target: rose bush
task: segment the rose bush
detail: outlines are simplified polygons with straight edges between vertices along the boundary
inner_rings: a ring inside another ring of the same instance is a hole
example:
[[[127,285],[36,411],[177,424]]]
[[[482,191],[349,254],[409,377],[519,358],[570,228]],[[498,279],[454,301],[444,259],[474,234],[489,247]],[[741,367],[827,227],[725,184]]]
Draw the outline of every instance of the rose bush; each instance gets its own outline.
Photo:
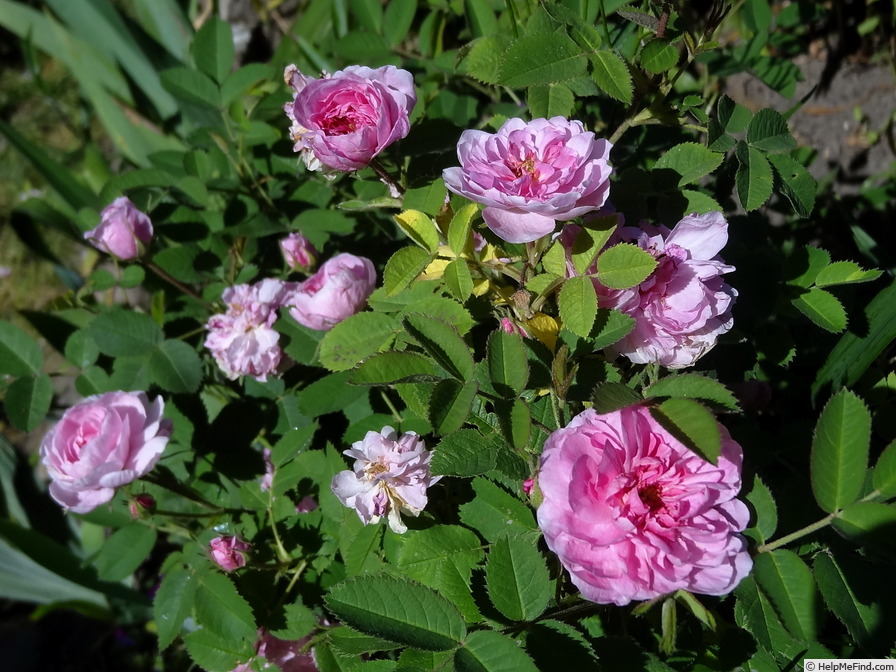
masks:
[[[721,424],[722,450],[716,466],[692,452],[660,425],[645,406],[635,405],[602,416],[590,409],[578,414],[567,426],[552,433],[546,441],[538,474],[538,485],[544,498],[536,514],[549,548],[555,552],[584,597],[595,602],[624,605],[634,600],[648,600],[679,589],[713,595],[729,593],[751,571],[752,563],[745,539],[739,534],[750,522],[747,506],[736,498],[741,488],[742,450]]]
[[[525,122],[520,119],[509,119],[493,134],[476,130],[464,130],[456,149],[461,166],[444,169],[443,176],[447,189],[486,206],[482,214],[485,222],[496,235],[511,243],[530,242],[553,232],[557,221],[566,221],[602,207],[608,197],[611,168],[608,162],[611,143],[585,130],[581,122],[558,117]]]
[[[294,151],[299,152],[309,170],[352,171],[363,168],[390,144],[406,136],[410,129],[409,116],[416,103],[413,77],[408,71],[389,66],[373,69],[361,66],[351,66],[319,79],[306,77],[292,64],[284,71],[284,79],[293,90],[293,100],[283,107],[291,122],[290,136],[295,143]]]
[[[44,436],[40,448],[40,455],[51,479],[49,491],[53,498],[66,509],[78,513],[86,513],[111,500],[117,488],[147,474],[159,459],[168,441],[172,428],[170,421],[163,418],[164,402],[160,396],[151,401],[144,392],[115,391],[88,397],[66,410],[59,422]]]
[[[330,329],[338,323],[362,309],[368,298],[375,288],[377,279],[375,268],[369,259],[346,253],[342,253],[326,261],[314,275],[296,286],[287,299],[290,308],[289,313],[299,323],[309,328],[322,331]]]
[[[124,261],[135,259],[141,255],[145,246],[151,242],[153,235],[153,226],[149,217],[138,209],[129,198],[123,196],[116,199],[102,210],[100,224],[93,229],[84,233],[84,238],[97,248]]]

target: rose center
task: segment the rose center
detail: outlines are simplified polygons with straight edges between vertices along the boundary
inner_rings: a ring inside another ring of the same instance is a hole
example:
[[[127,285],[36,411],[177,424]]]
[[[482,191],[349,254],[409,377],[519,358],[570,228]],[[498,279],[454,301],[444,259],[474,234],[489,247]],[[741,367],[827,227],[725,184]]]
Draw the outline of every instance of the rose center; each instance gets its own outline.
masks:
[[[376,477],[388,471],[389,467],[385,463],[381,462],[372,462],[367,468],[367,473],[372,477]]]
[[[660,484],[656,483],[653,483],[643,486],[638,489],[638,494],[642,502],[649,508],[652,513],[664,507],[664,503],[662,499],[662,488]]]
[[[356,131],[358,126],[357,119],[353,116],[341,116],[331,117],[328,121],[326,128],[327,135],[334,136],[346,135]]]
[[[535,158],[531,153],[527,153],[525,160],[514,157],[508,158],[508,166],[514,176],[518,178],[527,175],[536,181],[539,177],[539,173],[535,167]]]

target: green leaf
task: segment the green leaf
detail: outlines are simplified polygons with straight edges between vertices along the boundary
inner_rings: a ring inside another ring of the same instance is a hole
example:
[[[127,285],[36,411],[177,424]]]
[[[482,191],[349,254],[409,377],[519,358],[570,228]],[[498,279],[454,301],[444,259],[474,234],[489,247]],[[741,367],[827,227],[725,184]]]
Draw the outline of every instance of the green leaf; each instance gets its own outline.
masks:
[[[564,327],[583,338],[588,336],[592,328],[597,314],[597,296],[591,278],[587,276],[575,276],[565,281],[559,293],[558,300],[560,315]]]
[[[625,63],[618,55],[610,51],[602,50],[590,55],[589,59],[592,65],[592,76],[595,83],[607,94],[613,98],[627,104],[631,103],[633,95],[633,88],[631,76]]]
[[[327,375],[304,388],[299,395],[299,411],[309,417],[315,417],[343,410],[355,401],[367,394],[365,390],[346,383],[352,382],[349,372],[338,372]]]
[[[433,451],[431,466],[433,474],[463,477],[470,477],[491,471],[495,467],[497,451],[492,441],[481,435],[477,430],[469,429],[462,429],[444,437]]]
[[[191,50],[195,63],[199,70],[213,79],[220,84],[224,82],[231,70],[234,58],[234,46],[232,33],[230,25],[217,17],[213,16],[204,23],[195,36],[191,46]]]
[[[501,72],[503,64],[503,56],[513,41],[509,36],[497,34],[476,38],[463,53],[463,57],[458,68],[459,72],[486,84],[498,84],[501,78]]]
[[[379,385],[406,382],[426,382],[440,379],[432,360],[422,355],[408,352],[386,352],[371,356],[360,364],[352,373],[349,379],[350,383],[356,385]]]
[[[778,191],[788,199],[796,212],[802,217],[807,218],[811,215],[816,197],[817,185],[815,180],[804,166],[784,153],[767,157],[774,170],[775,178],[775,185]]]
[[[656,259],[648,252],[633,244],[627,243],[622,243],[613,246],[604,251],[598,258],[597,263],[598,278],[603,285],[612,289],[625,289],[636,286],[645,280],[653,272],[657,265]]]
[[[820,271],[816,277],[815,282],[816,286],[821,287],[833,285],[852,284],[866,282],[874,280],[881,276],[882,272],[878,270],[864,270],[855,263],[850,261],[839,261],[831,264]]]
[[[846,333],[835,346],[819,371],[812,386],[812,395],[814,399],[823,388],[855,384],[861,376],[881,353],[896,337],[896,280],[875,296],[864,310],[864,324],[867,326],[863,336],[851,331]]]
[[[871,416],[863,401],[853,393],[844,389],[837,393],[824,408],[816,425],[810,457],[810,475],[813,494],[820,507],[828,513],[832,513],[855,501],[861,493],[867,468],[871,426]]]
[[[26,376],[16,379],[8,388],[5,395],[4,406],[10,421],[21,430],[28,432],[34,430],[45,418],[51,404],[53,393],[51,381],[47,374],[41,374],[37,376]]]
[[[718,422],[709,410],[698,402],[684,398],[672,398],[663,402],[658,406],[650,409],[652,415],[663,427],[686,446],[711,463],[716,464],[721,451],[721,436]]]
[[[255,654],[253,643],[246,639],[235,639],[223,636],[209,630],[202,628],[187,634],[184,639],[188,653],[195,663],[208,672],[229,672],[239,664],[245,662]]]
[[[447,237],[449,246],[456,255],[460,255],[472,251],[473,247],[473,242],[471,232],[473,218],[478,214],[479,210],[478,204],[470,203],[459,209],[454,215],[449,225]]]
[[[454,663],[457,672],[538,672],[535,664],[525,651],[512,639],[506,635],[490,630],[477,630],[469,634],[462,646],[455,652]]]
[[[448,650],[458,646],[466,635],[466,628],[462,616],[450,602],[428,587],[416,583],[385,575],[366,575],[347,579],[332,587],[325,598],[328,608],[342,621],[361,632],[425,650]]]
[[[390,46],[394,47],[409,37],[410,31],[417,9],[417,0],[391,0],[386,5],[383,20],[383,34]]]
[[[858,502],[843,509],[832,522],[833,528],[843,536],[862,546],[866,546],[891,558],[896,558],[896,536],[894,532],[896,528],[896,506],[871,501],[867,502]]]
[[[574,41],[563,33],[544,33],[524,36],[516,40],[507,48],[500,69],[499,79],[501,84],[514,88],[551,84],[574,78],[584,73],[586,68],[586,58]]]
[[[465,0],[464,4],[472,33],[474,37],[480,37],[497,32],[498,28],[498,24],[493,10],[487,0]]]
[[[229,578],[217,572],[202,573],[198,578],[195,605],[195,616],[198,624],[221,637],[237,640],[241,639],[254,641],[257,628],[250,605],[240,595]]]
[[[739,103],[734,102],[728,95],[722,95],[718,103],[717,109],[718,121],[722,128],[728,133],[738,133],[746,130],[753,116],[749,109]]]
[[[443,278],[446,285],[451,294],[460,301],[464,301],[469,298],[473,290],[473,282],[468,264],[466,260],[462,258],[456,258],[449,263],[444,269]]]
[[[0,373],[16,376],[25,376],[33,374],[39,374],[43,365],[43,357],[39,346],[34,338],[15,325],[4,320],[0,320]]]
[[[221,83],[220,94],[221,106],[226,107],[246,93],[248,89],[259,82],[264,82],[273,79],[273,69],[269,64],[259,63],[250,63],[227,75],[225,80]]]
[[[436,386],[430,399],[429,420],[437,434],[448,435],[459,430],[463,425],[469,415],[473,401],[478,391],[478,384],[474,381],[466,383],[455,380],[447,379],[439,382]]]
[[[149,556],[158,537],[155,529],[142,524],[135,523],[118,529],[104,542],[94,562],[100,578],[109,581],[122,581],[131,575]]]
[[[171,644],[180,632],[183,622],[191,613],[198,583],[194,574],[181,565],[163,574],[161,583],[153,601],[153,610],[157,633],[159,650],[164,650]]]
[[[777,507],[770,490],[757,474],[753,479],[752,486],[745,498],[753,508],[752,527],[758,535],[758,540],[761,544],[770,539],[777,529],[778,519]]]
[[[530,621],[540,616],[546,607],[551,596],[551,585],[543,556],[527,537],[505,535],[491,545],[486,566],[486,578],[490,599],[498,610],[509,619],[515,621]]]
[[[398,250],[388,261],[384,270],[384,286],[387,296],[393,296],[405,289],[420,275],[433,259],[432,255],[417,247],[407,247]]]
[[[605,414],[614,412],[642,401],[641,396],[634,390],[623,383],[613,382],[605,382],[598,385],[593,392],[593,407],[596,412],[600,414]]]
[[[644,392],[644,396],[649,398],[680,397],[698,399],[715,403],[731,411],[736,411],[740,410],[737,400],[731,391],[717,381],[698,374],[679,374],[665,377],[647,387]]]
[[[847,325],[847,317],[845,309],[838,299],[824,289],[813,288],[792,300],[792,304],[804,315],[818,326],[828,331],[836,333],[843,331]]]
[[[511,534],[519,534],[538,529],[532,512],[528,506],[485,478],[477,477],[471,482],[476,495],[473,500],[460,506],[460,518],[464,524],[478,531],[488,540],[494,542],[506,531]]]
[[[360,312],[337,324],[324,336],[320,346],[320,363],[332,371],[344,371],[352,368],[366,357],[375,353],[390,342],[400,330],[397,320],[392,316],[374,312]]]
[[[402,319],[405,328],[418,344],[442,367],[454,377],[461,381],[471,381],[474,377],[474,362],[470,349],[463,340],[456,329],[447,323],[424,314],[409,314]]]
[[[760,588],[769,598],[788,631],[800,641],[809,642],[816,639],[817,624],[816,619],[816,603],[817,597],[815,584],[811,571],[797,555],[787,549],[757,554],[754,563],[753,575]]]
[[[158,344],[163,340],[162,330],[150,316],[124,309],[116,308],[97,316],[90,324],[88,331],[102,353],[115,357],[128,356],[145,356]]]
[[[364,29],[372,33],[381,34],[383,27],[383,8],[378,0],[349,0],[349,7],[353,16],[360,24]]]
[[[760,588],[753,575],[746,577],[737,587],[735,591],[737,598],[735,609],[735,619],[738,625],[751,633],[763,650],[777,653],[784,650],[792,644],[793,640],[784,627],[768,597]],[[776,671],[780,668],[776,664],[772,670]]]
[[[735,177],[738,197],[744,209],[749,212],[758,208],[768,200],[772,193],[772,171],[770,165],[761,151],[741,141],[737,146],[735,153],[740,164]]]
[[[165,390],[174,393],[193,393],[198,390],[202,376],[201,361],[195,349],[183,341],[169,339],[161,342],[151,352],[149,362],[150,375],[153,381]]]
[[[529,367],[526,354],[526,349],[521,337],[516,334],[510,334],[498,329],[488,337],[487,352],[487,357],[489,376],[493,386],[498,393],[507,398],[513,398],[519,396],[525,388],[529,374]]]
[[[339,547],[345,566],[346,576],[353,576],[378,570],[382,565],[380,553],[384,528],[382,525],[359,525],[359,520],[351,519],[351,523],[343,524],[338,531],[340,540]]]
[[[817,276],[831,261],[830,255],[826,250],[814,246],[798,247],[787,260],[784,271],[787,284],[806,289],[813,285]]]
[[[416,243],[424,249],[433,254],[437,251],[440,242],[436,225],[431,218],[424,213],[417,210],[407,210],[395,215],[395,221],[404,232]]]
[[[522,399],[514,399],[508,402],[498,402],[495,406],[501,428],[508,442],[515,450],[522,451],[528,444],[532,427],[532,419],[528,404]]]
[[[680,176],[677,186],[681,187],[697,181],[704,176],[712,172],[721,165],[724,154],[713,151],[698,143],[682,143],[666,151],[655,164],[654,170],[671,170]]]
[[[612,236],[617,227],[619,220],[618,216],[612,216],[592,218],[583,224],[581,230],[574,240],[570,252],[576,272],[581,275],[587,274],[591,268],[597,256]],[[558,244],[556,248],[563,252],[561,259],[554,261],[555,269],[558,264],[560,272],[555,274],[562,276],[566,276],[566,254],[562,246]]]
[[[68,361],[75,366],[81,369],[88,367],[95,363],[99,355],[99,349],[86,330],[77,330],[66,340],[65,347],[65,356]],[[0,323],[0,328],[2,328],[2,323]]]
[[[892,441],[884,450],[878,459],[873,474],[872,482],[874,489],[880,491],[883,496],[888,497],[896,495],[896,441]]]
[[[561,83],[552,84],[529,87],[527,94],[527,102],[531,118],[551,118],[555,116],[570,117],[575,104],[575,98],[572,90],[567,86]]]
[[[879,604],[866,605],[858,599],[840,565],[836,559],[829,554],[822,552],[815,556],[814,571],[819,590],[829,608],[843,623],[855,641],[864,649],[872,646],[875,631],[879,628],[883,619]]]
[[[676,48],[665,39],[655,38],[646,43],[641,51],[640,58],[641,66],[648,72],[652,74],[657,74],[668,71],[675,66],[679,58],[679,54]]]
[[[218,87],[208,76],[196,70],[182,67],[176,67],[161,72],[160,77],[163,87],[174,96],[180,100],[211,109],[217,109],[220,105],[220,93]]]
[[[600,350],[614,344],[629,334],[635,326],[635,318],[616,310],[600,308],[598,312],[594,327],[592,331],[592,346],[595,351]]]
[[[762,109],[754,115],[747,129],[746,141],[749,145],[764,153],[777,153],[788,152],[796,148],[796,141],[789,132],[786,119],[777,111],[770,109]]]

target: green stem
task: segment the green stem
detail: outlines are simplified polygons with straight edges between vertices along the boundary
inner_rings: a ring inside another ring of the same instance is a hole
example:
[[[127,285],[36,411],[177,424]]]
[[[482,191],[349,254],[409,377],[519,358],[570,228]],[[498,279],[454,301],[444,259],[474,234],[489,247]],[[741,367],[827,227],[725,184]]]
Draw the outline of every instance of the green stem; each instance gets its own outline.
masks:
[[[286,551],[278,532],[271,506],[266,509],[271,523],[271,527],[277,548],[278,559],[282,562],[286,562],[290,560],[290,556]]]
[[[390,194],[394,197],[401,197],[405,192],[404,187],[397,182],[385,169],[383,165],[376,159],[372,159],[368,166],[374,170],[374,171],[380,179],[390,190]]]

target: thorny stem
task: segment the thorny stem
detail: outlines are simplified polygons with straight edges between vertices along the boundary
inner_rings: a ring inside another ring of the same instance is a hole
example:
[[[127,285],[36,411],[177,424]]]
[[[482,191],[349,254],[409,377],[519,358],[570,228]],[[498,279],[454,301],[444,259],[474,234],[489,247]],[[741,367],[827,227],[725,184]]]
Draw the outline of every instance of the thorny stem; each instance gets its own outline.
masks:
[[[389,174],[378,160],[374,158],[369,164],[369,167],[373,169],[384,184],[390,189],[390,193],[393,197],[397,198],[401,196],[405,193],[405,189]]]
[[[206,306],[210,308],[211,306],[204,301],[198,293],[184,284],[172,277],[172,276],[152,262],[145,262],[146,268],[164,280],[184,293],[195,298],[201,302]]]

